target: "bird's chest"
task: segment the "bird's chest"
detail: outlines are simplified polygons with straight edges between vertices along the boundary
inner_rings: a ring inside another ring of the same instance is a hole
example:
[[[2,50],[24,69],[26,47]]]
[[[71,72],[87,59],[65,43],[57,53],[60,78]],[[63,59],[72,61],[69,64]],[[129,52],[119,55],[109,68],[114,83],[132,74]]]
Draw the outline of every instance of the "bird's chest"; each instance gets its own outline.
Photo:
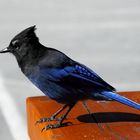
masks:
[[[49,94],[47,93],[55,89],[54,87],[56,86],[51,80],[51,76],[47,69],[44,70],[46,71],[44,71],[37,66],[35,67],[30,67],[26,68],[26,73],[24,73],[33,84],[41,90],[44,94]]]
[[[24,69],[23,73],[27,76],[30,81],[40,89],[42,87],[40,86],[44,84],[42,83],[46,83],[47,79],[47,78],[43,78],[43,76],[42,76],[40,68],[37,66],[32,67],[26,66]],[[45,76],[47,77],[47,75]]]

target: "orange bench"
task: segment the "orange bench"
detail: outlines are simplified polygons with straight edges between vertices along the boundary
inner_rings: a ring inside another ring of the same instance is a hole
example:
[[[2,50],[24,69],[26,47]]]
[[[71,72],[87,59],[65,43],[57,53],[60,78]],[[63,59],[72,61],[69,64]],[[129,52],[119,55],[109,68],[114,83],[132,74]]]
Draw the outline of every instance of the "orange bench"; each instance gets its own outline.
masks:
[[[94,101],[90,100],[86,101],[86,102],[88,109],[84,106],[82,102],[78,102],[73,109],[69,114],[66,121],[68,121],[72,122],[72,125],[67,126],[55,129],[45,131],[41,132],[42,128],[49,123],[44,123],[35,125],[36,121],[43,117],[50,116],[58,109],[62,106],[62,105],[55,102],[56,101],[51,100],[44,96],[40,96],[42,97],[29,97],[27,100],[27,111],[28,133],[31,140],[140,140],[140,111],[119,103],[114,101]],[[140,103],[140,92],[120,92],[119,94],[123,95],[139,103]],[[53,122],[48,122],[51,123],[55,123],[55,121]],[[91,115],[89,113],[90,111]],[[97,121],[98,123],[95,122]]]

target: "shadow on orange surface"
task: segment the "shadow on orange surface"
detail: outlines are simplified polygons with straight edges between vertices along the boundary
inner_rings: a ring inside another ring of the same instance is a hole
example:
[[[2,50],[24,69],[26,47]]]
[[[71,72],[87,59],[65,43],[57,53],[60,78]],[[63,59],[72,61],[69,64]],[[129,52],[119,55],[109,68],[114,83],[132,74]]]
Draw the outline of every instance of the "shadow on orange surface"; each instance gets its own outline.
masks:
[[[54,112],[62,106],[62,105],[55,102],[56,101],[51,100],[44,96],[40,96],[42,97],[29,97],[27,100],[27,115],[28,129],[28,133],[31,139],[32,140],[88,140],[118,140],[123,139],[132,140],[139,140],[140,136],[140,111],[125,105],[119,103],[114,101],[96,101],[88,100],[86,101],[87,107],[86,109],[83,103],[84,102],[78,102],[71,112],[69,114],[67,119],[64,123],[68,122],[72,122],[72,124],[59,128],[45,131],[41,133],[42,128],[47,125],[56,123],[56,121],[49,122],[36,125],[35,124],[35,123],[39,118],[51,116]],[[119,94],[120,94],[139,103],[140,103],[140,92],[119,92]]]

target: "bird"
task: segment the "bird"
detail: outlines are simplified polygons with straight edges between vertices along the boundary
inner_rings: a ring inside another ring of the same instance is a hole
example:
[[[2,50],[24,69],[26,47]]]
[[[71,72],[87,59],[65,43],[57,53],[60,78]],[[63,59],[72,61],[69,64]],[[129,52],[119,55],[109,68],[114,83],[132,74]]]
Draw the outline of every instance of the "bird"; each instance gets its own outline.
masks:
[[[38,88],[47,96],[52,99],[64,106],[62,107],[49,117],[44,118],[40,118],[36,123],[50,122],[54,120],[59,121],[55,124],[49,124],[45,126],[42,130],[54,129],[64,126],[64,121],[69,113],[78,101],[83,101],[88,99],[95,100],[114,100],[121,103],[136,109],[140,110],[140,104],[137,103],[123,96],[119,95],[116,91],[116,89],[105,81],[97,74],[92,70],[83,64],[76,61],[72,59],[60,51],[53,48],[47,47],[41,44],[35,32],[36,27],[35,25],[27,28],[22,31],[15,36],[11,41],[8,47],[0,51],[0,53],[10,53],[14,55],[21,70],[26,77]],[[65,113],[61,117],[57,117],[63,110],[67,109]]]

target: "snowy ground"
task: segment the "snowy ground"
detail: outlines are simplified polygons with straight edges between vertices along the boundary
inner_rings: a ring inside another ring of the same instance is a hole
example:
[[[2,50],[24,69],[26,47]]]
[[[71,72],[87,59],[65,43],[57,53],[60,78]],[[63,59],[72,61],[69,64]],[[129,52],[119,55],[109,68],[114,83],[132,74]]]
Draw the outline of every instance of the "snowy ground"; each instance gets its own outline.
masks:
[[[105,0],[107,1],[101,0],[61,0],[57,1],[51,0],[23,0],[25,1],[17,0],[0,0],[0,43],[1,41],[0,49],[7,47],[12,37],[25,28],[36,24],[38,28],[36,32],[43,44],[60,50],[64,52],[69,56],[78,61],[85,64],[91,68],[101,76],[108,82],[114,86],[120,91],[131,90],[140,90],[140,78],[139,74],[140,68],[140,6],[140,0]],[[0,139],[7,140],[27,140],[26,119],[25,101],[26,97],[30,96],[43,95],[40,91],[33,86],[21,73],[13,56],[6,54],[4,55],[0,55],[0,96],[1,94],[0,103],[0,120],[1,124],[0,131]]]

